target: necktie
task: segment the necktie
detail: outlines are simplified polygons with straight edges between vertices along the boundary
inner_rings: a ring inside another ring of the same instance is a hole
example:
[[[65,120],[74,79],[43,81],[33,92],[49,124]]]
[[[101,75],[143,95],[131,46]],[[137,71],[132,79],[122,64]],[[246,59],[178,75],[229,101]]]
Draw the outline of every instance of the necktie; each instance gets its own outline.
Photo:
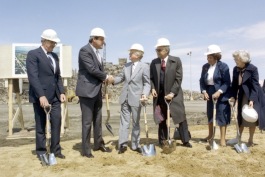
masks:
[[[161,66],[161,68],[164,72],[166,68],[165,59],[162,59]]]
[[[48,52],[47,55],[48,60],[49,59],[51,66],[52,64],[53,70],[55,73],[55,67],[52,59],[50,55],[49,54]]]
[[[49,60],[51,65],[53,66],[53,62],[50,56],[48,54],[48,58]]]

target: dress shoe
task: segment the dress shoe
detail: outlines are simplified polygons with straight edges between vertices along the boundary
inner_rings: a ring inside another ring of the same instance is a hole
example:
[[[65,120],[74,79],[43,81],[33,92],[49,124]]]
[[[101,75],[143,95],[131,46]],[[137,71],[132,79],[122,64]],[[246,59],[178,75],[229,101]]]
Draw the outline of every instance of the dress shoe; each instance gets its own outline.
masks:
[[[101,146],[97,149],[94,151],[98,151],[99,150],[103,152],[108,152],[109,153],[113,151],[108,147],[106,147],[103,145]]]
[[[120,154],[124,153],[127,149],[127,147],[125,146],[121,146],[119,149],[118,154]]]
[[[142,154],[142,150],[139,146],[138,148],[132,150],[137,152],[141,154]]]
[[[95,157],[91,154],[84,154],[81,156],[89,158],[93,158]]]
[[[54,156],[62,159],[65,159],[66,158],[65,155],[64,155],[60,153],[58,154],[57,154]]]
[[[188,142],[187,142],[182,145],[189,148],[192,148],[192,145]]]

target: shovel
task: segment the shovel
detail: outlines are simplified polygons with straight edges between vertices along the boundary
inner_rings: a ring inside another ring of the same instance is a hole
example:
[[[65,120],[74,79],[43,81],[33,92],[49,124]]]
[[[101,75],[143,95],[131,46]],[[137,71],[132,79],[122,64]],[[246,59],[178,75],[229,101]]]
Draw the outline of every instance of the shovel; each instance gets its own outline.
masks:
[[[108,131],[114,136],[114,133],[113,133],[111,125],[109,124],[110,114],[109,101],[108,94],[107,83],[105,83],[105,92],[106,106],[107,114],[107,118],[105,122],[105,125]]]
[[[167,125],[168,135],[166,143],[163,148],[162,153],[169,154],[173,152],[174,150],[175,152],[176,147],[176,143],[175,141],[171,141],[170,138],[170,105],[172,101],[173,100],[167,100],[165,97],[165,102],[167,105]]]
[[[140,99],[141,105],[144,109],[143,108],[144,112],[143,110],[144,114],[145,127],[146,137],[146,145],[142,146],[142,155],[145,156],[154,156],[156,155],[156,151],[155,146],[154,144],[149,144],[148,128],[147,122],[146,107],[147,103],[146,101],[148,100]]]
[[[213,112],[213,134],[210,140],[209,141],[211,150],[217,150],[219,148],[214,139],[216,130],[216,109],[217,99],[214,99],[213,97],[213,103],[214,107]]]
[[[235,121],[237,134],[235,139],[232,139],[228,141],[228,144],[235,144],[234,147],[238,153],[248,153],[250,152],[246,144],[245,143],[241,143],[241,137],[240,135],[238,123],[235,110],[234,106],[234,102],[230,99],[229,98],[229,103],[232,109],[233,116]]]
[[[57,164],[57,163],[54,153],[52,153],[50,152],[51,138],[51,130],[50,119],[51,105],[44,107],[44,110],[46,114],[46,143],[47,155],[45,154],[43,154],[40,158],[42,162],[42,164],[46,163],[46,165],[51,165],[49,166],[53,165]],[[48,155],[48,159],[47,157]]]

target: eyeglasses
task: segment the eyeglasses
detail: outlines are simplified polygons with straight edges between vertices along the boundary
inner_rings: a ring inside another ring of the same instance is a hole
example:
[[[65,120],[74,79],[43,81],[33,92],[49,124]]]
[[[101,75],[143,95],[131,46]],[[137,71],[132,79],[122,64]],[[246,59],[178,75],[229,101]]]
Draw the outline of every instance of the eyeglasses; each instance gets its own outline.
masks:
[[[53,41],[47,40],[45,41],[47,41],[51,44],[56,46],[57,44],[58,43]]]

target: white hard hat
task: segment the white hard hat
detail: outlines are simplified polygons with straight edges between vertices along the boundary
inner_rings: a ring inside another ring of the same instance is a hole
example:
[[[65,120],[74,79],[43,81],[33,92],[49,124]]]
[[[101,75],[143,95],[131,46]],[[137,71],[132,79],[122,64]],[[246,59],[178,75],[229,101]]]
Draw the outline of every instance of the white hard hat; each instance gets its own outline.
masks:
[[[138,50],[144,52],[144,49],[142,45],[137,43],[136,43],[132,45],[130,49],[131,50]]]
[[[105,37],[105,33],[103,29],[99,28],[93,28],[91,31],[90,37],[91,36],[98,36],[106,38]]]
[[[250,107],[246,104],[245,104],[242,109],[242,117],[248,122],[252,122],[252,123],[257,121],[258,117],[258,113],[254,110],[256,109]]]
[[[216,45],[212,44],[214,45],[209,45],[207,49],[207,52],[203,54],[205,55],[208,55],[217,53],[221,53],[221,50],[219,46],[217,45]]]
[[[155,46],[156,48],[160,46],[170,46],[170,43],[168,39],[164,38],[160,38],[157,40],[157,44]]]
[[[57,43],[61,41],[60,40],[57,35],[56,31],[55,31],[52,29],[48,29],[44,30],[41,36],[41,38],[52,41]]]

